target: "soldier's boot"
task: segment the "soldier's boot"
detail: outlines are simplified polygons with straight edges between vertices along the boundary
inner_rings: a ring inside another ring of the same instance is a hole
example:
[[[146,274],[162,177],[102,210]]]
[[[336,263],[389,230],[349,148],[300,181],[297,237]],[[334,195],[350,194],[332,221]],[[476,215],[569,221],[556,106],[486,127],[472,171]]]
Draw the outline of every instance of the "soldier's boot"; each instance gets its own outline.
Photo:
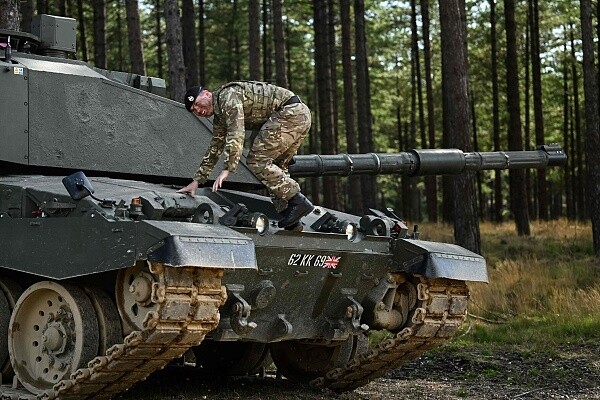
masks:
[[[282,218],[277,225],[281,228],[285,228],[293,225],[300,221],[300,219],[311,212],[313,208],[313,204],[303,195],[300,193],[298,193],[288,200],[288,205],[286,209],[282,212]]]

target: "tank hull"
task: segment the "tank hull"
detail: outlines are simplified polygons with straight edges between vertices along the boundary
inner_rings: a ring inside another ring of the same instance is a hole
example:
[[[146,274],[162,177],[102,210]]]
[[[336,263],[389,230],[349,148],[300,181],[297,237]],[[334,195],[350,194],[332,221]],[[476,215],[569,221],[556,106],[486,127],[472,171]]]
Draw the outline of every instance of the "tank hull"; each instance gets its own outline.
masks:
[[[283,370],[296,371],[294,379],[319,379],[333,366],[326,363],[318,373],[305,371],[306,365],[293,365],[288,351],[313,343],[321,354],[357,341],[368,330],[400,331],[408,324],[446,326],[446,340],[465,317],[468,292],[464,281],[487,281],[485,259],[455,245],[371,235],[349,238],[345,233],[319,232],[316,223],[331,213],[358,224],[360,217],[318,207],[306,218],[304,232],[292,232],[274,228],[265,235],[250,227],[221,225],[227,208],[243,203],[249,214],[258,212],[277,217],[269,198],[242,192],[200,190],[194,198],[176,193],[171,186],[94,176],[89,180],[102,198],[73,200],[63,186],[61,176],[0,176],[0,235],[4,244],[0,257],[0,282],[13,282],[26,292],[18,296],[3,318],[8,326],[34,324],[42,327],[39,342],[61,328],[73,342],[69,347],[77,348],[77,337],[87,337],[85,323],[71,335],[62,319],[41,323],[29,322],[33,298],[52,299],[55,293],[85,293],[95,305],[100,297],[119,319],[114,325],[98,314],[98,325],[112,326],[119,334],[88,358],[92,367],[74,366],[66,375],[44,356],[60,350],[45,348],[41,360],[59,377],[38,387],[37,379],[28,382],[27,362],[33,355],[12,351],[0,362],[10,376],[15,373],[29,392],[1,385],[0,393],[32,398],[44,392],[47,396],[83,398],[121,392],[141,378],[136,353],[141,346],[145,349],[146,375],[193,348],[202,357],[200,342],[262,344],[276,355]],[[425,287],[450,282],[443,313],[433,308],[430,317],[414,322],[411,316],[415,310],[439,305],[421,307],[416,297],[426,298]],[[211,221],[197,221],[197,209],[209,207],[215,214]],[[421,343],[426,337],[439,344],[439,337],[429,327],[420,333]],[[411,355],[391,353],[387,355],[405,363],[420,353],[416,349]],[[407,300],[399,306],[389,296],[402,288]],[[18,348],[22,336],[10,334],[8,348]],[[125,378],[121,381],[106,380],[117,367]],[[316,385],[335,387],[340,384],[338,380],[315,381]],[[81,307],[81,298],[63,306],[70,310]],[[358,380],[343,385],[343,391],[359,386]],[[37,330],[33,330],[25,340],[37,341]],[[340,365],[352,360],[339,357],[337,349],[335,359]],[[370,358],[362,368],[381,361]],[[179,340],[165,347],[175,335]]]

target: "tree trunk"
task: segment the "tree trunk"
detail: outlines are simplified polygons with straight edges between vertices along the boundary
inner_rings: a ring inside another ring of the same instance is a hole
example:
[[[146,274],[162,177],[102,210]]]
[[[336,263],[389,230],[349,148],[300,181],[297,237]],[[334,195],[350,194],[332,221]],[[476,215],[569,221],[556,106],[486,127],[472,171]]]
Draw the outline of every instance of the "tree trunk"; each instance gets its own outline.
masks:
[[[321,141],[321,150],[322,154],[336,154],[332,90],[332,79],[331,74],[329,41],[327,0],[316,0],[313,2],[315,39],[315,64],[317,80],[317,90],[319,122],[319,134]],[[337,206],[338,198],[337,183],[334,177],[323,177],[323,184],[326,189],[323,192],[324,197],[323,202],[325,207],[334,208]]]
[[[271,41],[269,30],[270,25],[269,0],[263,0],[263,11],[262,15],[263,25],[263,64],[263,79],[268,82],[270,82],[272,78],[271,53],[270,45]]]
[[[235,46],[234,39],[235,22],[236,2],[238,0],[233,0],[233,10],[229,17],[229,28],[226,30],[227,34],[227,42],[226,61],[223,67],[225,76],[228,81],[232,80],[233,75],[233,71],[232,67],[234,63]]]
[[[534,109],[536,145],[540,145],[545,144],[545,139],[543,109],[541,74],[540,45],[539,18],[539,7],[538,0],[530,0],[533,4],[533,14],[531,18],[531,51]],[[546,177],[545,169],[537,169],[538,209],[538,217],[543,220],[548,220],[548,199]]]
[[[116,1],[116,29],[109,31],[109,42],[111,42],[111,36],[114,37],[116,32],[117,40],[117,65],[112,67],[119,71],[123,71],[124,67],[123,60],[124,62],[123,51],[123,35],[124,37],[122,26],[122,5],[121,1]],[[110,68],[110,65],[107,66]]]
[[[344,123],[346,131],[347,152],[351,154],[358,153],[358,146],[356,134],[353,82],[352,53],[352,47],[351,32],[352,20],[350,14],[350,0],[340,0],[340,15],[342,55],[342,70],[344,86]],[[348,190],[349,212],[361,215],[364,213],[360,187],[360,177],[351,175],[348,179]]]
[[[402,106],[400,92],[401,88],[400,81],[400,77],[396,74],[396,92],[397,98],[395,103],[396,125],[396,139],[399,152],[405,151],[406,147],[405,146],[403,123],[402,116]],[[402,217],[404,216],[405,206],[403,199],[408,197],[405,181],[401,175],[396,181],[397,185],[396,192],[400,194],[400,196],[396,196],[396,200],[394,205],[396,209],[400,211]],[[398,55],[396,58],[396,68],[399,68],[400,62]]]
[[[260,80],[261,73],[260,68],[260,7],[259,0],[249,0],[248,6],[249,30],[249,46],[248,50],[249,56],[249,78],[252,80]]]
[[[34,7],[33,0],[26,0],[21,2],[21,31],[26,32],[31,32],[31,23],[34,11]]]
[[[358,130],[359,142],[359,153],[366,153],[374,151],[373,141],[370,87],[368,64],[365,22],[365,11],[364,0],[354,0],[355,29],[356,81]],[[375,177],[368,175],[363,175],[361,178],[361,192],[365,208],[376,208],[376,191]]]
[[[83,4],[83,0],[77,0],[77,12],[79,23],[78,22],[79,44],[79,50],[81,54],[82,61],[88,62],[88,53],[85,21],[84,14]]]
[[[275,59],[276,81],[277,85],[283,87],[288,87],[286,62],[285,49],[285,44],[284,27],[282,7],[282,0],[272,0],[273,14],[273,34],[275,53]]]
[[[565,40],[564,47],[564,58],[563,83],[563,149],[567,155],[571,154],[570,149],[570,111],[568,77],[570,63],[566,60],[569,60],[567,46],[568,40]],[[567,219],[572,220],[576,219],[573,191],[571,190],[572,184],[571,174],[572,156],[567,158],[567,162],[564,173],[565,181],[566,211]],[[567,31],[567,27],[565,27],[565,32]]]
[[[162,27],[162,13],[160,9],[160,0],[156,0],[154,3],[154,19],[156,26],[156,68],[158,71],[158,77],[160,78],[164,77],[163,70],[163,49],[162,44],[163,40]]]
[[[516,30],[515,15],[515,0],[505,0],[505,26],[507,42],[506,59],[507,105],[509,113],[509,150],[523,150],[523,146],[522,131],[520,117],[519,84],[517,57]],[[520,170],[510,170],[509,175],[510,197],[511,209],[515,219],[516,227],[518,235],[530,235],[530,230],[524,171]]]
[[[469,90],[469,99],[471,111],[471,118],[473,141],[473,151],[479,152],[480,150],[478,141],[477,118],[475,103],[475,99],[472,90]],[[476,177],[477,196],[478,214],[478,218],[484,218],[485,216],[484,210],[486,202],[485,201],[485,197],[483,193],[483,188],[482,177],[483,171],[479,171],[475,173]]]
[[[312,154],[318,154],[320,151],[320,144],[317,126],[320,126],[320,116],[318,112],[315,112],[312,120],[313,132],[308,135],[309,139],[309,152]],[[314,203],[318,204],[322,202],[321,178],[310,178],[310,189],[311,197]],[[316,68],[315,70],[315,75],[313,80],[313,89],[312,91],[313,95],[312,104],[318,104],[318,96],[317,83]]]
[[[178,2],[177,0],[165,0],[164,4],[166,25],[166,40],[168,53],[169,85],[169,90],[170,98],[178,102],[182,102],[186,91],[185,80],[185,67],[183,57],[183,53],[181,31]]]
[[[434,105],[431,60],[432,56],[430,39],[429,6],[429,0],[421,0],[420,4],[421,8],[424,52],[425,75],[427,108],[427,124],[428,142],[426,147],[431,148],[435,148],[435,124]],[[427,206],[427,211],[429,222],[438,222],[437,184],[437,178],[434,176],[425,176],[425,186]]]
[[[205,39],[205,25],[204,4],[204,0],[198,0],[198,37],[199,41],[198,46],[198,62],[199,66],[198,70],[198,82],[203,86],[206,82],[206,62]]]
[[[574,134],[575,142],[572,150],[574,157],[574,166],[576,173],[574,183],[576,190],[577,219],[585,221],[587,213],[585,205],[585,189],[584,150],[582,134],[580,108],[579,107],[579,79],[578,72],[579,62],[576,53],[576,45],[574,37],[574,29],[571,23],[571,53],[572,69],[573,91],[574,123]]]
[[[578,125],[578,120],[575,115],[575,96],[569,109],[570,122],[569,129],[569,135],[571,154],[572,154],[569,172],[571,176],[571,185],[570,189],[573,196],[575,216],[576,219],[578,216],[579,205],[578,204],[578,197],[577,164],[576,144],[575,133],[577,123]],[[573,87],[573,94],[576,94],[576,89]],[[572,59],[571,62],[572,65]]]
[[[68,16],[67,15],[67,13],[66,0],[59,0],[57,1],[58,9],[58,15],[64,17]]]
[[[14,30],[18,32],[20,25],[19,0],[0,0],[0,29]]]
[[[596,18],[597,22],[599,17],[600,19],[600,3],[598,0],[596,3]],[[597,23],[596,26],[596,34],[599,39],[600,39],[600,23]],[[598,40],[598,45],[597,49],[598,53],[598,57],[600,60],[600,40]],[[600,97],[600,83],[599,86],[599,99]]]
[[[496,19],[496,0],[489,0],[490,4],[491,46],[491,62],[492,84],[492,109],[493,129],[492,133],[493,137],[494,151],[500,151],[500,129],[499,106],[499,89],[497,40]],[[496,170],[494,173],[494,197],[493,220],[499,223],[503,221],[502,213],[503,207],[502,184],[502,171]]]
[[[231,25],[231,29],[233,36],[234,50],[232,55],[235,62],[235,72],[233,78],[234,80],[238,80],[242,78],[241,73],[241,49],[240,36],[239,31],[236,26],[237,24],[236,22],[239,18],[238,8],[239,4],[238,0],[233,0],[233,9]]]
[[[600,146],[598,89],[597,75],[598,71],[595,65],[594,56],[594,36],[592,26],[592,7],[591,0],[580,0],[580,8],[582,32],[583,62],[584,81],[585,111],[588,172],[588,192],[592,227],[593,243],[595,255],[600,257],[600,153],[598,150]]]
[[[525,82],[524,87],[525,91],[524,106],[525,107],[524,114],[524,150],[530,150],[531,114],[531,99],[530,90],[531,86],[530,82],[531,70],[530,66],[531,32],[531,15],[534,13],[528,9],[526,13],[526,21],[524,53]],[[524,169],[526,192],[529,216],[535,220],[537,217],[537,197],[532,198],[533,189],[531,183],[531,169]],[[531,0],[526,1],[531,4]]]
[[[182,16],[181,20],[182,30],[182,35],[183,53],[186,72],[186,87],[197,85],[198,71],[197,49],[196,40],[195,17],[193,0],[182,0]]]
[[[287,63],[287,77],[286,77],[289,89],[293,91],[292,80],[292,60],[291,49],[292,47],[289,39],[292,36],[292,32],[290,28],[290,24],[285,24],[286,37],[288,38],[285,42],[285,48]]]
[[[105,0],[92,0],[93,11],[94,51],[94,63],[96,67],[106,69],[106,41],[105,22],[106,18],[105,13]]]
[[[446,111],[449,107],[448,103],[449,97],[445,94],[449,93],[447,87],[447,81],[444,77],[443,70],[445,64],[446,52],[441,50],[442,78],[441,84],[442,88],[441,92],[442,94],[442,148],[448,148],[453,147],[453,140],[450,134],[450,118],[445,117]],[[454,196],[454,185],[452,176],[442,176],[442,220],[446,223],[453,223],[454,219],[454,206],[453,202]]]
[[[417,126],[422,147],[426,147],[426,138],[424,112],[423,108],[422,89],[420,67],[419,46],[418,39],[416,7],[416,0],[410,0],[411,12],[411,121],[410,119],[411,127],[409,140],[406,150],[417,147],[416,141],[417,133]],[[411,221],[420,221],[420,203],[414,199],[418,197],[418,193],[417,186],[419,179],[410,177],[402,177],[407,183],[409,196],[405,199],[407,212],[402,216]],[[417,113],[419,121],[417,125]]]
[[[48,2],[47,0],[37,0],[37,14],[47,14],[49,13]]]
[[[410,74],[410,103],[408,127],[403,136],[402,149],[408,149],[415,148],[416,122],[416,109],[417,99],[416,92],[414,47],[411,45]],[[402,217],[408,220],[415,221],[411,206],[411,200],[414,183],[413,184],[414,179],[405,175],[401,177],[402,183]],[[400,91],[398,87],[397,91],[397,95],[400,96]]]
[[[444,82],[444,108],[443,112],[444,126],[448,130],[443,133],[448,136],[452,145],[464,151],[472,151],[470,127],[470,107],[468,95],[468,66],[466,40],[466,25],[464,4],[463,0],[439,0],[443,60],[442,67],[442,78]],[[454,234],[456,243],[476,253],[481,253],[480,234],[477,213],[477,203],[474,180],[475,176],[473,172],[460,174],[453,178]]]
[[[142,75],[146,75],[145,66],[141,36],[141,29],[138,5],[138,0],[125,0],[128,35],[128,41],[131,65],[131,72]]]
[[[337,88],[337,66],[336,45],[336,23],[335,0],[327,0],[328,24],[328,37],[329,59],[330,77],[331,75],[331,83],[329,87],[331,92],[333,119],[333,130],[334,138],[333,136],[335,151],[337,153],[338,143],[338,137],[337,135],[339,130],[338,111],[338,106],[337,101],[338,97]]]
[[[411,147],[411,138],[412,122],[408,122],[402,123],[402,114],[400,104],[397,107],[397,122],[399,130],[399,144],[401,149],[406,149]],[[400,185],[402,218],[407,219],[410,212],[410,204],[409,200],[411,196],[411,187],[409,177],[403,174],[400,179]],[[411,111],[411,119],[413,117]]]

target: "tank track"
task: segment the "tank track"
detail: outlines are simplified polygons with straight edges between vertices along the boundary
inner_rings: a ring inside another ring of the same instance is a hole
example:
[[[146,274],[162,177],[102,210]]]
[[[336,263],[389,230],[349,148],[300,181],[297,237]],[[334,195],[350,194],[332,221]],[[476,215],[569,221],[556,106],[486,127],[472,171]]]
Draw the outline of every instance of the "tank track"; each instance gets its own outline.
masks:
[[[149,269],[158,278],[152,289],[152,301],[158,305],[157,309],[148,313],[144,321],[144,329],[132,332],[124,338],[123,343],[114,345],[107,350],[105,355],[97,357],[90,361],[87,368],[78,369],[67,379],[60,381],[51,389],[39,394],[33,394],[24,389],[7,386],[0,387],[0,400],[42,400],[108,399],[115,395],[128,389],[137,382],[144,380],[153,372],[163,368],[172,359],[182,356],[190,347],[198,345],[206,335],[219,324],[219,307],[226,301],[226,290],[221,284],[223,270],[188,267],[169,267],[154,263]]]
[[[377,346],[358,356],[349,362],[343,367],[330,370],[323,376],[311,381],[311,386],[340,392],[353,390],[416,358],[426,351],[441,345],[456,333],[466,317],[469,297],[469,292],[465,282],[442,279],[429,279],[421,278],[421,282],[417,286],[418,301],[406,327],[392,337],[381,342]]]

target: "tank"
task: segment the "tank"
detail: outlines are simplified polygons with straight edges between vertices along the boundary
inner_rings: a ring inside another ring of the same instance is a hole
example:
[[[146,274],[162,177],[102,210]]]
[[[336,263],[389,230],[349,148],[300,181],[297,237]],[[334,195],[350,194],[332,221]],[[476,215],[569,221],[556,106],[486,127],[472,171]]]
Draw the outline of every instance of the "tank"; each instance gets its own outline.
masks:
[[[278,214],[269,198],[258,193],[264,189],[242,162],[223,190],[199,189],[194,198],[175,191],[190,180],[211,137],[211,121],[191,115],[181,104],[165,98],[163,79],[99,70],[83,62],[65,58],[75,47],[73,19],[43,15],[35,17],[33,34],[0,30],[0,110],[2,114],[0,133],[0,397],[10,399],[67,399],[110,398],[173,362],[182,359],[199,374],[252,375],[273,360],[281,376],[338,391],[353,390],[450,339],[459,329],[469,306],[468,282],[488,282],[485,258],[454,244],[425,241],[390,209],[357,216],[318,206],[303,220],[301,232],[277,229]],[[394,154],[297,156],[289,171],[296,176],[306,176],[391,173],[414,175],[460,173],[466,170],[546,167],[563,164],[567,158],[559,146],[551,145],[524,152],[465,153],[459,150],[417,150]],[[384,332],[386,340],[369,346],[371,332]]]

